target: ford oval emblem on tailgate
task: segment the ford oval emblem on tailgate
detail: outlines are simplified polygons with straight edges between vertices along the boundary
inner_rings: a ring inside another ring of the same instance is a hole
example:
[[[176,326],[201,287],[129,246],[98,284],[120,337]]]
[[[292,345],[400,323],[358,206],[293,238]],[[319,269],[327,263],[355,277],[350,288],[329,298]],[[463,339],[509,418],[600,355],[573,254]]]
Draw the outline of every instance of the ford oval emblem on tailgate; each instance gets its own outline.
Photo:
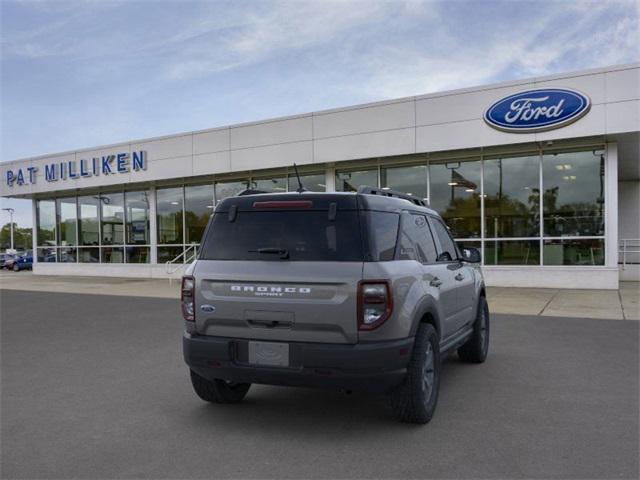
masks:
[[[202,305],[201,305],[200,309],[205,312],[206,312],[210,313],[215,312],[216,308],[212,305],[206,304]]]

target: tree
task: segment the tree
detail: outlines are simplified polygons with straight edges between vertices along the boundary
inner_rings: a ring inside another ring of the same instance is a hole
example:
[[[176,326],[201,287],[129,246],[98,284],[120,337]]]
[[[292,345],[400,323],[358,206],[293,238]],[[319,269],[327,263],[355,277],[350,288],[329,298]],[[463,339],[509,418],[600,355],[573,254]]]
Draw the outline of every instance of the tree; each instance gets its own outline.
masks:
[[[14,248],[18,250],[30,250],[32,247],[32,228],[20,228],[14,221]],[[10,238],[11,223],[6,223],[0,230],[0,247],[3,251],[9,248],[11,243]]]

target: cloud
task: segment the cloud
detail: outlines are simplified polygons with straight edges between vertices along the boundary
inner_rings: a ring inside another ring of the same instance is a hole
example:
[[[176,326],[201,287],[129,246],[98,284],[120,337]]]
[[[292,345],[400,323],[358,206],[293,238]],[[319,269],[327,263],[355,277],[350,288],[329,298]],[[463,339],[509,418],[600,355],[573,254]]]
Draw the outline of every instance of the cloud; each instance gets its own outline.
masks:
[[[368,81],[357,87],[373,99],[394,98],[479,85],[497,81],[540,76],[576,69],[640,61],[640,43],[637,11],[631,8],[627,14],[612,16],[610,5],[575,2],[565,9],[566,3],[552,3],[535,17],[505,18],[497,33],[478,36],[472,41],[468,38],[462,38],[449,29],[433,24],[432,48],[387,45],[370,51],[361,59]],[[621,7],[629,7],[630,2],[618,2]]]

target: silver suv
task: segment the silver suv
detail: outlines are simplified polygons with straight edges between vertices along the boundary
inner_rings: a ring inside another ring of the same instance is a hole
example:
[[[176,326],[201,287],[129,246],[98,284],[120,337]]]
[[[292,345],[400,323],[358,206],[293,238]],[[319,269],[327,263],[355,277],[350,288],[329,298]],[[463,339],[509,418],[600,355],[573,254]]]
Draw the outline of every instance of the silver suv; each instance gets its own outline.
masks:
[[[396,192],[362,187],[357,193],[315,193],[257,194],[250,192],[221,201],[208,223],[198,260],[189,267],[182,281],[182,310],[186,326],[183,338],[184,358],[189,367],[194,390],[202,400],[218,403],[241,402],[252,384],[325,387],[349,391],[364,391],[387,394],[391,409],[402,422],[425,423],[431,419],[437,403],[442,357],[455,349],[462,360],[481,364],[488,354],[489,317],[478,249],[458,249],[442,219],[421,201]]]

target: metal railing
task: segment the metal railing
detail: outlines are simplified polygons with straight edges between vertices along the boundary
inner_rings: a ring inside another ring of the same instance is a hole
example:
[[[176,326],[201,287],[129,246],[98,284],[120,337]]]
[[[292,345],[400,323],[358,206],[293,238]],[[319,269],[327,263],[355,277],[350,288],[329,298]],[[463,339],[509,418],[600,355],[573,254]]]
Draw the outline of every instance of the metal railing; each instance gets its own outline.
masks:
[[[619,239],[619,262],[622,266],[623,271],[627,264],[635,264],[640,263],[640,241],[639,237],[634,239]],[[637,255],[636,259],[632,259],[632,258]]]
[[[180,254],[173,259],[166,262],[166,271],[167,275],[172,275],[178,271],[194,261],[197,257],[198,244],[191,244]],[[171,284],[172,277],[170,277],[169,279]]]

